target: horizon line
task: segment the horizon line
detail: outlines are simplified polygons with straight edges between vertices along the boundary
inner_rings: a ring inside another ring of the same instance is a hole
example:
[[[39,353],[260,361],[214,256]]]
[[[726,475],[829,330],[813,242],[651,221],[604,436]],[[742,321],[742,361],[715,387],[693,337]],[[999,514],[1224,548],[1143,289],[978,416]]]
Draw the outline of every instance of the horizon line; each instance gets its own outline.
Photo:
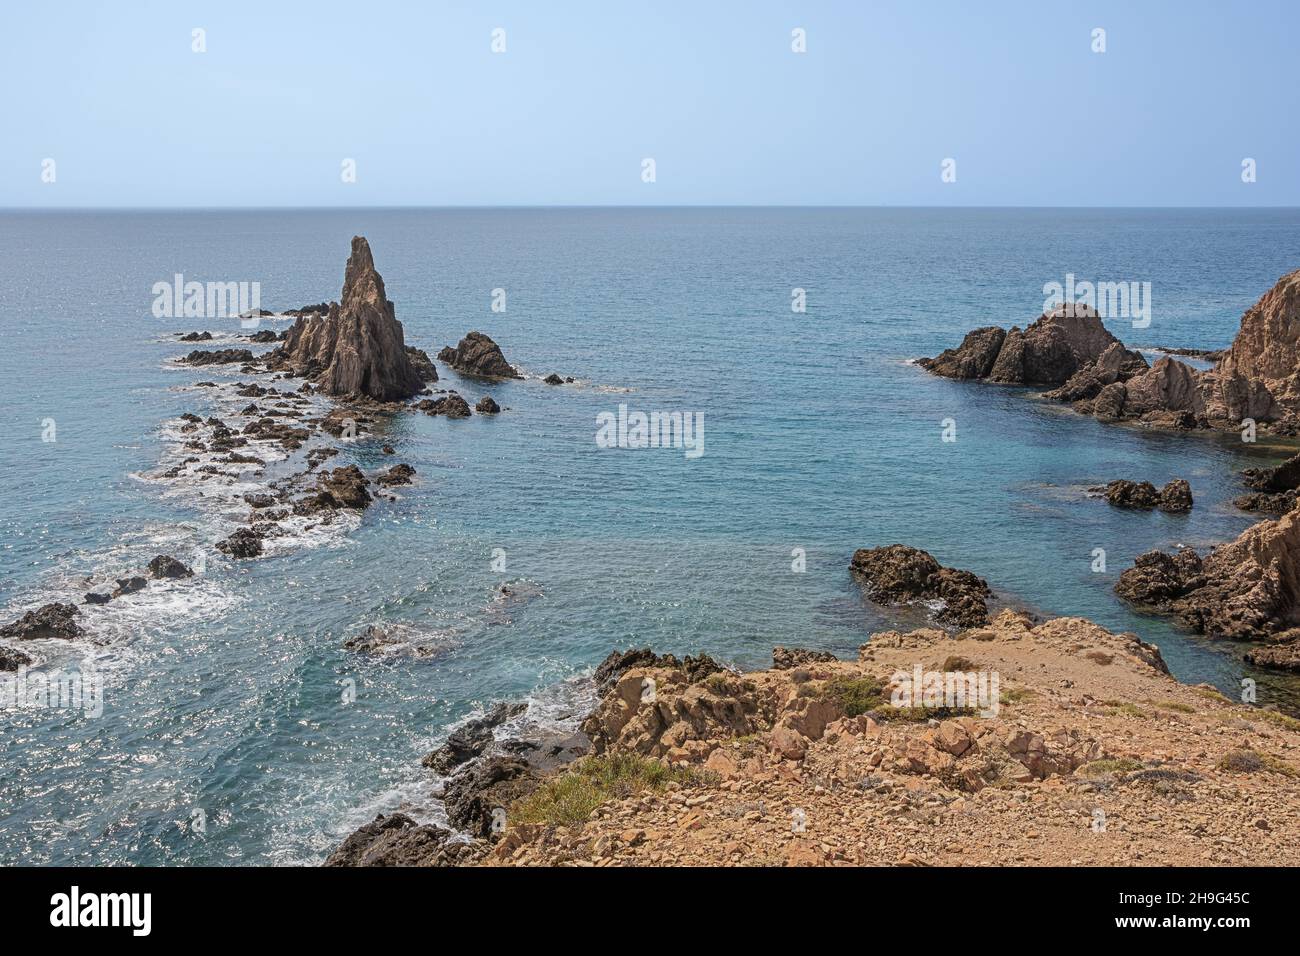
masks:
[[[768,209],[1024,210],[1173,210],[1206,211],[1233,210],[1300,210],[1300,205],[1239,204],[1235,205],[1047,205],[1021,204],[894,204],[836,203],[691,203],[669,204],[577,203],[526,203],[468,204],[295,205],[170,205],[0,206],[0,213],[63,212],[206,212],[213,211],[254,212],[475,210],[599,210]]]

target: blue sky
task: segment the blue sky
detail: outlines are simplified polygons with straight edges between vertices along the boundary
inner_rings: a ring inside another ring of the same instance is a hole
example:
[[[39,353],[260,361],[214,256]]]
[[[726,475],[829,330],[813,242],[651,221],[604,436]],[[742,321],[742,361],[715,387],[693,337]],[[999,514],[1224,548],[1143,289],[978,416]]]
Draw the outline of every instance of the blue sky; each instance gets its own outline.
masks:
[[[6,4],[0,58],[5,91],[0,107],[0,206],[311,206],[535,204],[1300,205],[1300,83],[1293,74],[1300,5],[1290,2],[948,2],[772,2],[736,0],[629,2],[220,2]],[[791,52],[791,29],[807,31],[807,53]],[[941,182],[943,159],[956,159],[957,182]],[[195,27],[206,30],[207,53],[191,52]],[[1241,163],[1256,159],[1257,182],[1242,183]],[[656,160],[656,182],[642,182],[642,159]],[[506,53],[491,52],[491,33],[505,29]],[[1095,27],[1106,29],[1106,53],[1091,50]],[[341,182],[342,161],[356,161],[356,182]],[[55,183],[40,181],[45,159],[55,160]]]

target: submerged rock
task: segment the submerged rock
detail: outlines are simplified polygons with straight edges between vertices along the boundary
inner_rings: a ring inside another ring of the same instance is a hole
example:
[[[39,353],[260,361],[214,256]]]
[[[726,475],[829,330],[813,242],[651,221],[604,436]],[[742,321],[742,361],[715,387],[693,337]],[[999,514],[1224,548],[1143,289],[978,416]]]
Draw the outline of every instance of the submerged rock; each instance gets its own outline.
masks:
[[[272,355],[271,368],[307,377],[316,383],[318,391],[337,396],[365,396],[382,401],[400,400],[418,393],[424,384],[406,349],[402,325],[396,320],[393,302],[387,299],[383,280],[375,269],[368,241],[359,236],[353,238],[340,303],[331,303],[327,315],[300,315],[286,335],[285,344]]]
[[[45,605],[36,610],[25,613],[19,620],[0,628],[0,637],[22,640],[53,639],[71,640],[82,636],[84,632],[77,621],[80,613],[75,605],[55,602]]]
[[[462,374],[488,378],[522,378],[521,374],[506,361],[498,345],[486,334],[471,330],[454,348],[449,346],[440,351],[437,358]]]
[[[968,571],[944,567],[926,551],[899,544],[873,549],[860,549],[853,554],[850,565],[851,572],[861,576],[867,582],[867,595],[873,602],[884,605],[930,600],[941,600],[945,606],[934,615],[938,621],[963,627],[974,627],[988,623],[987,598],[993,594],[985,581]]]
[[[168,555],[159,555],[150,561],[147,568],[150,575],[156,579],[165,578],[176,579],[193,577],[194,571],[180,561]]]
[[[115,587],[111,594],[111,598],[117,598],[143,590],[147,587],[147,579],[141,576],[134,576],[126,578],[118,579]]]
[[[33,661],[31,657],[16,649],[0,646],[0,672],[12,672],[31,665]]]

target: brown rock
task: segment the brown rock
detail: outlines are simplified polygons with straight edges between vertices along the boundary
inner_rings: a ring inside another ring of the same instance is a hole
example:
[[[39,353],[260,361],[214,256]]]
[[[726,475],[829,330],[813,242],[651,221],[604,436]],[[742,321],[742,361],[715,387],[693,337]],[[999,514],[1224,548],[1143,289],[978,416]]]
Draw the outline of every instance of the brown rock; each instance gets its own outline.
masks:
[[[300,316],[286,334],[285,344],[272,355],[271,368],[305,376],[316,382],[318,390],[330,395],[365,396],[382,401],[394,401],[414,395],[423,388],[423,381],[406,350],[401,322],[396,321],[393,303],[387,299],[382,278],[375,269],[369,245],[363,237],[353,237],[340,303],[331,303],[327,316],[312,315]]]
[[[472,330],[454,347],[447,346],[439,353],[438,358],[462,374],[487,378],[522,378],[521,374],[507,363],[498,345],[486,334]]]

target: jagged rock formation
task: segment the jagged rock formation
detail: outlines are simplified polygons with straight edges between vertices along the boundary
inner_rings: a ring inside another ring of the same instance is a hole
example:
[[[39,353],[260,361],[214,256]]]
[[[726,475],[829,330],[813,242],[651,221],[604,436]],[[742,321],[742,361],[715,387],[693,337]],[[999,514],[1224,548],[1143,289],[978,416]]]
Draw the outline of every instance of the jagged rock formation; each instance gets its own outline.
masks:
[[[452,840],[452,832],[433,825],[419,825],[406,814],[396,813],[386,816],[381,814],[371,823],[354,832],[329,856],[324,865],[330,867],[384,866],[389,867],[430,867],[464,865],[472,862],[484,853],[487,845]]]
[[[449,418],[463,418],[470,417],[471,413],[468,403],[456,391],[450,391],[440,399],[424,399],[413,406],[431,416],[443,415]]]
[[[1203,559],[1188,548],[1172,556],[1156,550],[1139,556],[1133,567],[1123,572],[1116,586],[1117,594],[1131,602],[1174,615],[1185,627],[1214,638],[1286,644],[1300,640],[1300,510],[1293,510],[1275,522],[1263,521],[1246,530],[1235,541],[1212,549]]]
[[[367,397],[381,401],[394,401],[408,398],[423,389],[423,380],[406,349],[402,324],[396,320],[393,302],[387,299],[382,278],[375,269],[369,245],[364,237],[353,237],[340,303],[331,303],[324,318],[315,313],[300,315],[287,333],[284,345],[275,351],[270,360],[270,368],[307,377],[316,384],[318,390],[333,396]]]
[[[1102,325],[1095,312],[1085,306],[1063,306],[1042,317],[1024,331],[984,327],[969,333],[959,347],[918,363],[934,373],[957,379],[978,379],[1001,384],[1053,386],[1044,397],[1072,404],[1077,411],[1107,421],[1130,420],[1157,427],[1239,429],[1247,418],[1285,435],[1300,432],[1300,274],[1300,270],[1285,276],[1242,316],[1240,329],[1229,350],[1206,352],[1189,349],[1165,350],[1218,362],[1212,370],[1198,371],[1166,354],[1149,368],[1140,354],[1126,349]]]
[[[916,601],[941,600],[945,606],[934,615],[937,621],[964,627],[978,626],[988,622],[987,598],[993,594],[985,581],[968,571],[944,567],[928,552],[900,544],[874,549],[859,549],[853,554],[850,565],[851,572],[861,576],[867,583],[867,595],[873,602],[884,605],[908,603]]]
[[[935,358],[919,360],[921,366],[937,374],[960,379],[983,379],[996,384],[1062,387],[1082,369],[1097,362],[1113,345],[1121,348],[1116,366],[1131,367],[1144,360],[1124,352],[1120,343],[1104,326],[1095,310],[1083,304],[1070,305],[1062,305],[1042,316],[1023,331],[1017,327],[1004,331],[997,327],[984,327],[969,333],[958,349],[945,351]]]
[[[477,331],[470,331],[455,347],[447,346],[439,352],[438,359],[462,374],[486,378],[513,378],[518,379],[523,377],[514,367],[507,363],[499,347],[489,336]]]

